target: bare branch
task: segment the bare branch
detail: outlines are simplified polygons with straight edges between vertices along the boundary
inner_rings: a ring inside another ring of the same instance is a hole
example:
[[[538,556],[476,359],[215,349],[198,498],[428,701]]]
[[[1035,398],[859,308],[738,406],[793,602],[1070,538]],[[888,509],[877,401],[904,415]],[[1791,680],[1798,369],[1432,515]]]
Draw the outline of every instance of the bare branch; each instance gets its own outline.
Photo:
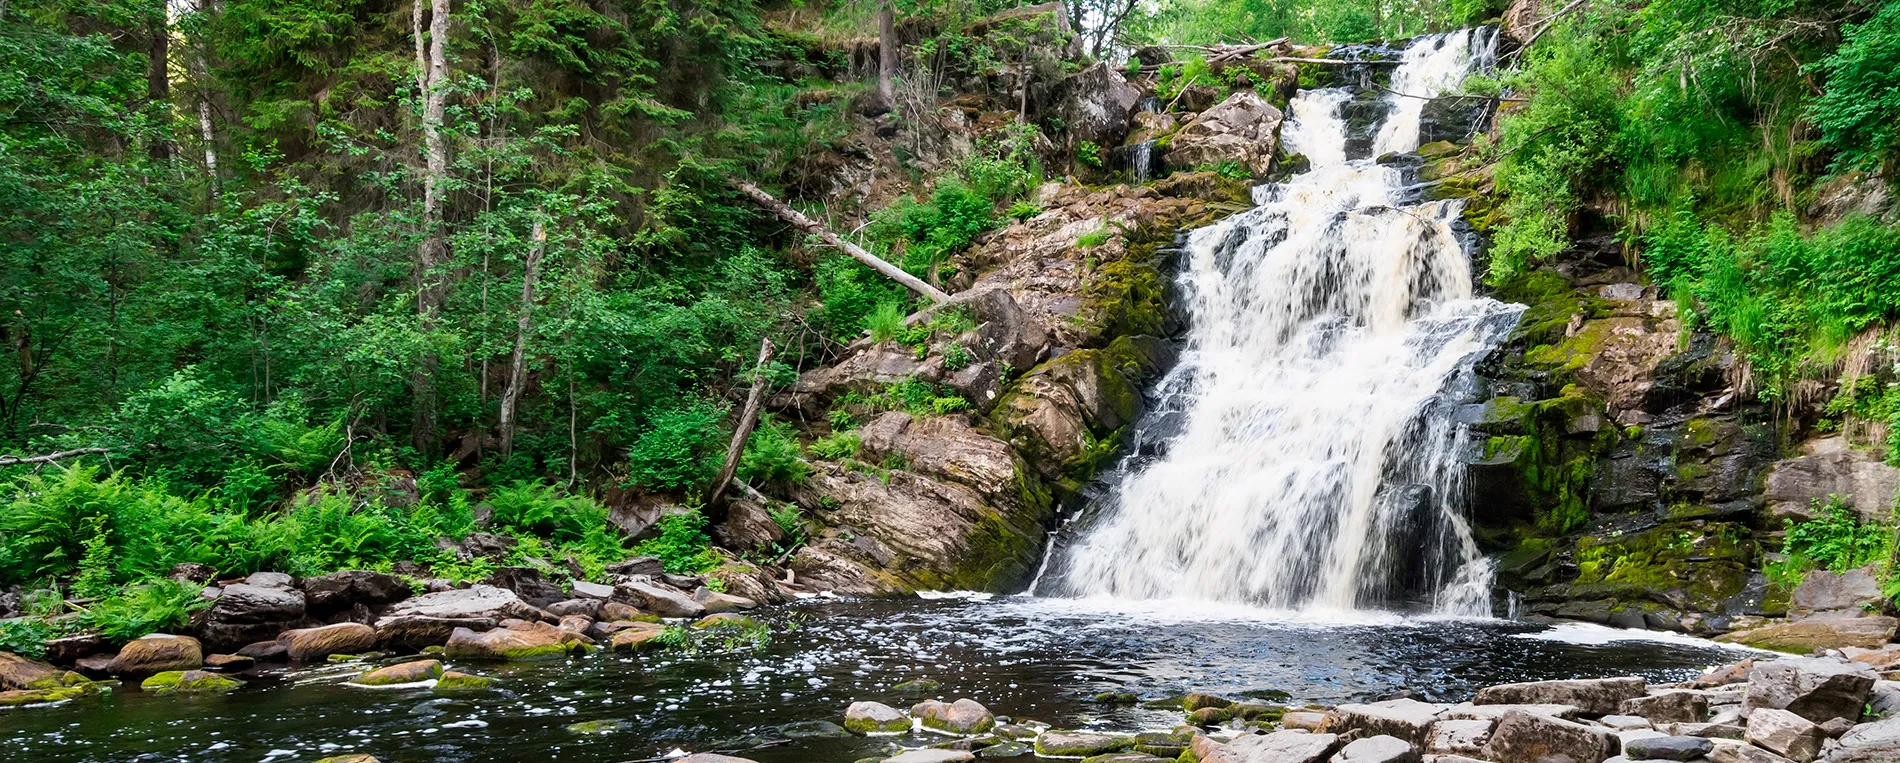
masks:
[[[26,457],[9,455],[0,455],[0,466],[39,463],[49,463],[78,455],[99,454],[108,453],[110,449],[97,447],[75,449],[37,456]]]

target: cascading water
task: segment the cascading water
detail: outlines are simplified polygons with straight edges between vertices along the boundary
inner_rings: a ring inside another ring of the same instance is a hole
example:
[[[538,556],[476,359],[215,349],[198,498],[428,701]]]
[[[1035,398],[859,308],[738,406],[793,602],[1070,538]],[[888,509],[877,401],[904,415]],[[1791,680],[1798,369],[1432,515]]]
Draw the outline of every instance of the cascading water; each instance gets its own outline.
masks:
[[[1458,387],[1471,385],[1470,367],[1513,328],[1522,307],[1474,297],[1470,261],[1452,230],[1461,202],[1408,200],[1403,170],[1347,155],[1346,89],[1300,91],[1281,130],[1287,153],[1305,154],[1309,171],[1253,190],[1257,207],[1190,235],[1180,283],[1194,319],[1182,361],[1160,384],[1158,409],[1177,428],[1158,457],[1130,465],[1113,497],[1086,525],[1043,588],[1070,595],[1234,601],[1285,609],[1350,610],[1424,598],[1441,614],[1488,615],[1490,572],[1462,516],[1464,430],[1450,415]],[[1478,30],[1417,39],[1392,77],[1393,90],[1436,96],[1464,77],[1490,38]],[[1372,156],[1416,149],[1422,100],[1388,93],[1388,116],[1374,141]]]

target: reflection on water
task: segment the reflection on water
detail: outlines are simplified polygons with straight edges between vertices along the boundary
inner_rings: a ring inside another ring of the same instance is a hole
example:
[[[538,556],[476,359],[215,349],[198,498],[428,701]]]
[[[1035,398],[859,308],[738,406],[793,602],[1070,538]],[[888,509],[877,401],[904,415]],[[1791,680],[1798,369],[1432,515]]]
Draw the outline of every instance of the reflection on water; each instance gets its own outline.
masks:
[[[939,680],[943,698],[972,697],[999,713],[1067,726],[1127,730],[1172,727],[1180,714],[1092,704],[1089,697],[1112,688],[1157,697],[1197,690],[1325,703],[1380,697],[1404,687],[1441,701],[1464,699],[1478,686],[1509,681],[1635,674],[1675,681],[1738,655],[1703,641],[1620,641],[1631,634],[1586,626],[1555,629],[1507,622],[1411,619],[1356,612],[1352,621],[1297,623],[1271,613],[1228,606],[1021,598],[949,597],[887,601],[814,601],[766,613],[779,635],[766,651],[738,655],[598,654],[559,663],[524,666],[452,665],[502,678],[507,690],[469,699],[441,700],[424,689],[370,690],[341,686],[361,667],[332,666],[251,677],[246,689],[224,697],[158,698],[127,692],[61,707],[0,711],[0,761],[305,761],[342,752],[369,752],[384,761],[554,760],[615,762],[716,748],[748,735],[777,740],[775,727],[789,722],[839,718],[849,701],[872,698],[903,706],[915,700],[892,693],[888,687],[916,677]],[[765,763],[840,763],[883,752],[892,741],[918,746],[943,738],[804,739],[744,754]],[[629,722],[618,734],[585,737],[565,730],[572,722],[608,719]]]

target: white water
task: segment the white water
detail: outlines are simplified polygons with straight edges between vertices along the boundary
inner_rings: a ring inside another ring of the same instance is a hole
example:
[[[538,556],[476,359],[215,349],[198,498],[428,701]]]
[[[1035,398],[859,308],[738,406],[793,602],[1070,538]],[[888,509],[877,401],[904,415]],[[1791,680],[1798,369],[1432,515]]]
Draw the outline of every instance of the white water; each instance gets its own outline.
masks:
[[[1482,27],[1420,38],[1405,50],[1399,68],[1394,71],[1387,98],[1391,110],[1375,139],[1374,157],[1390,152],[1410,152],[1420,147],[1420,121],[1427,99],[1456,91],[1467,73],[1476,66],[1488,64],[1495,46],[1495,30]]]
[[[1490,566],[1479,554],[1462,515],[1464,430],[1450,419],[1448,391],[1469,380],[1470,367],[1512,328],[1522,307],[1473,296],[1470,261],[1449,227],[1460,211],[1459,202],[1406,203],[1401,170],[1346,156],[1345,90],[1299,92],[1281,134],[1288,153],[1306,154],[1312,169],[1285,182],[1255,188],[1256,208],[1191,234],[1181,282],[1193,314],[1187,353],[1159,388],[1166,406],[1185,410],[1180,430],[1159,459],[1128,473],[1114,502],[1071,550],[1060,587],[1082,597],[1234,601],[1280,610],[1336,612],[1388,606],[1407,598],[1427,597],[1442,615],[1489,615]],[[1472,63],[1470,31],[1418,40],[1393,76],[1394,88],[1455,86]],[[1416,148],[1419,108],[1388,95],[1390,110],[1374,152]]]

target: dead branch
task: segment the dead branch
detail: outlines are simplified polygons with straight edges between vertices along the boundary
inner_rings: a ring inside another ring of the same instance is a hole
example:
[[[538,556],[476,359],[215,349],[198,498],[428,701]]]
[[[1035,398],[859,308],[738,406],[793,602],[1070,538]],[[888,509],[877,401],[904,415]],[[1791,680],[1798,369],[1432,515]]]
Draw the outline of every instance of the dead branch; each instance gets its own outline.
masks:
[[[49,463],[78,455],[99,454],[108,453],[110,449],[98,447],[88,447],[69,450],[36,456],[27,457],[8,455],[0,455],[0,466],[40,463]]]
[[[840,238],[821,223],[811,219],[752,184],[742,180],[733,180],[734,185],[750,199],[793,226],[809,234],[816,236],[826,243],[840,249],[867,266],[935,303],[940,303],[950,299],[949,295],[858,246]]]
[[[769,339],[763,339],[755,369],[753,383],[727,451],[723,466],[705,501],[710,514],[723,514],[720,501],[736,473],[747,440],[755,425],[768,383],[764,376],[764,371],[773,354],[774,346]]]

